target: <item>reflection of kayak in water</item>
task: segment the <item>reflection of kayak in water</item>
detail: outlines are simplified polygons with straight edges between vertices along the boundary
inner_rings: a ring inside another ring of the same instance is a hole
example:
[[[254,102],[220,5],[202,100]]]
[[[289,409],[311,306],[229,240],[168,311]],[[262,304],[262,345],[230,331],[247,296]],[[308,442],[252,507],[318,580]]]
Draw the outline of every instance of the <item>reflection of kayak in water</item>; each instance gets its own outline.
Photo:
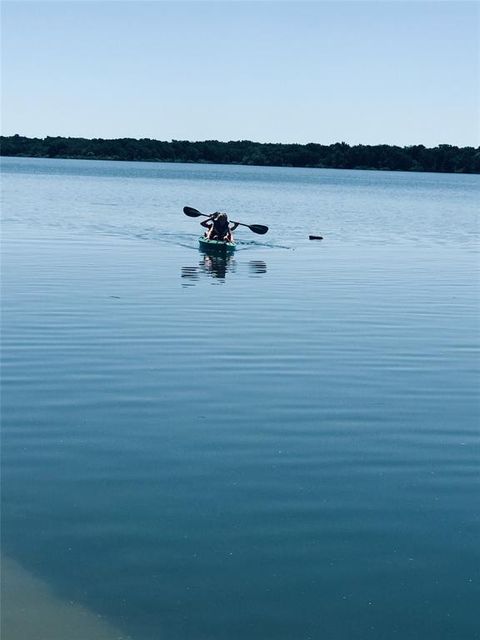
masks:
[[[199,246],[202,251],[209,252],[219,254],[225,254],[233,252],[235,249],[236,245],[234,242],[230,242],[218,240],[210,240],[204,237],[199,237]]]

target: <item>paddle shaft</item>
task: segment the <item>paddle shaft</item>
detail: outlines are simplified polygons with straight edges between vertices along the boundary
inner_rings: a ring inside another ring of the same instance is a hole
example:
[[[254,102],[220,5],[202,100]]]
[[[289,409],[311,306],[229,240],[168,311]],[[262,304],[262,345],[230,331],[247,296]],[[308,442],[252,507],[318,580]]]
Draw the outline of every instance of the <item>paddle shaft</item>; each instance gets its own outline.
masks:
[[[234,221],[230,221],[234,224],[247,227],[248,228],[255,233],[260,234],[264,234],[268,231],[268,227],[264,225],[260,225],[254,224],[251,225],[244,223]],[[191,207],[186,206],[182,209],[186,215],[192,217],[197,217],[201,216],[209,218],[213,217],[210,215],[204,214],[197,210]]]
[[[238,225],[243,226],[250,228],[252,225],[249,225],[245,223],[237,222],[238,221],[229,220],[230,223]],[[205,214],[199,214],[202,216],[207,217],[211,217],[211,215]],[[253,225],[254,226],[256,226],[257,225]]]

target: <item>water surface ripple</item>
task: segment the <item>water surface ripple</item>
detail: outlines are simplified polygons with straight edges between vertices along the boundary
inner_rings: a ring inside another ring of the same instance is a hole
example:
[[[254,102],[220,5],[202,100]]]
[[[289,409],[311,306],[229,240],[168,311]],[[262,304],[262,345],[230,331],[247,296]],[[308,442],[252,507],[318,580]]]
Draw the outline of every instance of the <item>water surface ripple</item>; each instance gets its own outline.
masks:
[[[3,552],[48,587],[50,594],[85,613],[85,635],[91,634],[94,615],[102,616],[108,633],[143,640],[346,639],[471,640],[479,637],[477,610],[479,595],[479,420],[478,328],[479,297],[476,199],[479,181],[474,176],[12,159],[4,159],[2,217]],[[245,222],[268,224],[272,231],[258,241],[245,229],[238,232],[239,250],[228,261],[203,255],[197,248],[197,224],[180,213],[186,203],[206,211],[225,208]],[[308,242],[310,232],[323,232],[324,242]],[[46,600],[39,586],[38,607]]]

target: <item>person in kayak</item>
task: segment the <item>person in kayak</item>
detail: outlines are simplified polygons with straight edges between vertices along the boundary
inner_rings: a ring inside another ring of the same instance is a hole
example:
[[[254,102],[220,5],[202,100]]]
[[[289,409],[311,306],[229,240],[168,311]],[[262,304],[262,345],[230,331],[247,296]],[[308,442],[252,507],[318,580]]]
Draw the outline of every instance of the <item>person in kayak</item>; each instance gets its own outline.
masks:
[[[205,237],[210,240],[219,240],[229,242],[233,242],[233,237],[232,232],[238,227],[238,223],[234,223],[230,224],[226,213],[215,212],[208,218],[200,223],[203,227],[207,228],[207,232],[205,233]]]

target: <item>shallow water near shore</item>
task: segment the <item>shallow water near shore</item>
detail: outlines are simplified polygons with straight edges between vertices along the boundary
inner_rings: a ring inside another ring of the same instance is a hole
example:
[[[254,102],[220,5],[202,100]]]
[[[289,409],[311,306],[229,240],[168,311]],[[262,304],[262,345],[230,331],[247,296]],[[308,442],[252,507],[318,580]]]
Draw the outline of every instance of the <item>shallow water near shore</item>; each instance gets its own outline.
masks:
[[[479,637],[476,611],[479,598],[479,378],[478,176],[276,168],[18,159],[2,159],[2,424],[2,552],[23,569],[25,589],[64,621],[62,603],[74,603],[90,640],[95,637],[94,620],[101,616],[98,632],[141,640],[254,640],[427,638],[465,640]],[[232,219],[270,226],[265,237],[238,228],[236,253],[225,260],[198,252],[199,223],[181,214],[184,204],[206,211],[227,210]],[[323,241],[308,241],[311,233],[325,236]]]

